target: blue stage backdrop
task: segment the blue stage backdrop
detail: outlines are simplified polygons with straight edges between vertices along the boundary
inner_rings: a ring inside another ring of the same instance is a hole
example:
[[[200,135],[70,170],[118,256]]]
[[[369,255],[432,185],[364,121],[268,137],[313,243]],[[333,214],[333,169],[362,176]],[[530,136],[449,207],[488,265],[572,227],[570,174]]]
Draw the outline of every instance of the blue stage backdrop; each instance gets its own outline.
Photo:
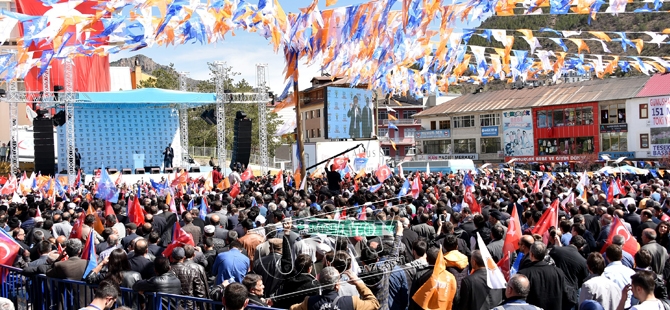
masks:
[[[94,169],[101,167],[121,169],[126,168],[133,169],[133,154],[138,153],[145,154],[144,166],[163,166],[163,151],[169,144],[173,147],[175,155],[173,163],[178,166],[181,154],[179,147],[179,125],[178,110],[164,107],[158,108],[148,108],[144,105],[112,104],[86,104],[78,103],[75,108],[75,144],[81,155],[81,168],[87,173],[92,173]],[[65,125],[57,128],[58,148],[58,171],[67,170],[65,135]]]

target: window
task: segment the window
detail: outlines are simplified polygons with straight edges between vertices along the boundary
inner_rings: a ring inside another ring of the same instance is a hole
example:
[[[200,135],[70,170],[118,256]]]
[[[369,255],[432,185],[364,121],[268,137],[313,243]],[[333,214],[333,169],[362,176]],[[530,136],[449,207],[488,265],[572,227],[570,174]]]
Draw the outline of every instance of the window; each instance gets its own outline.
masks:
[[[412,119],[414,114],[416,114],[416,111],[412,110],[404,110],[403,113],[403,118],[406,119]]]
[[[435,130],[437,129],[436,122],[437,121],[431,121],[430,124],[430,130]]]
[[[501,142],[500,138],[482,138],[480,139],[481,145],[481,153],[496,153],[501,150]]]
[[[386,146],[385,146],[381,147],[381,148],[384,154],[384,156],[390,156],[390,147]]]
[[[640,148],[649,148],[649,134],[645,134],[640,134]]]
[[[315,111],[309,111],[309,117],[310,119],[314,118],[314,113],[313,112]]]
[[[574,126],[576,122],[575,111],[575,109],[573,108],[568,108],[564,110],[564,116],[565,126]]]
[[[321,129],[319,128],[317,128],[317,137],[321,137]]]
[[[425,154],[451,154],[452,152],[451,140],[427,140],[429,141],[424,141],[423,145],[423,149]]]
[[[388,128],[378,128],[378,137],[383,137],[388,136]]]
[[[310,137],[313,138],[315,137],[314,133],[314,129],[310,129]]]
[[[579,137],[575,138],[546,139],[538,139],[539,155],[556,155],[579,154],[588,154],[593,153],[594,149],[593,137]]]
[[[414,138],[416,129],[414,128],[405,128],[404,131],[404,137],[409,137]]]
[[[439,121],[439,129],[449,129],[451,128],[450,121],[448,120],[444,120],[446,121]]]
[[[540,128],[544,128],[548,127],[547,123],[547,119],[546,116],[547,112],[545,111],[538,111],[537,116],[537,127]],[[551,113],[550,111],[549,113]]]
[[[384,110],[382,110],[378,112],[378,117],[380,120],[387,119],[388,119],[388,113],[389,115],[388,111]]]
[[[316,110],[316,117],[319,118],[321,117],[320,112],[322,110]]]
[[[594,152],[594,148],[593,137],[579,137],[577,138],[576,139],[576,154],[591,154]]]
[[[564,126],[564,114],[563,110],[554,110],[553,113],[554,125],[555,127]]]
[[[458,139],[454,140],[454,153],[456,154],[460,154],[477,153],[476,148],[476,139]]]
[[[648,119],[648,104],[640,104],[639,107],[639,118],[642,119]]]
[[[611,133],[601,133],[601,147],[603,152],[610,152],[627,151],[627,132],[613,132]]]
[[[500,124],[500,115],[498,114],[483,114],[481,115],[480,116],[480,126],[484,127],[485,126],[499,126]]]
[[[600,105],[601,113],[601,124],[614,123],[625,123],[626,121],[625,103],[613,103],[615,104]]]
[[[577,108],[576,111],[576,124],[574,125],[588,125],[593,124],[593,108],[591,107],[584,107],[582,108]]]
[[[309,119],[309,112],[304,112],[304,119]]]
[[[454,124],[453,125],[454,128],[462,128],[475,127],[475,119],[474,115],[470,115],[466,116],[459,116],[453,117]]]

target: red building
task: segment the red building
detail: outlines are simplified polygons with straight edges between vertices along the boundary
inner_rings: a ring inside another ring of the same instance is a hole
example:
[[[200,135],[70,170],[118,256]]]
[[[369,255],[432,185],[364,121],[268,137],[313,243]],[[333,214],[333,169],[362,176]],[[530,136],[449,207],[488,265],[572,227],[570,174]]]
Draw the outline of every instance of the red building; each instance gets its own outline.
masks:
[[[544,106],[533,109],[533,129],[535,156],[526,158],[517,157],[517,161],[563,162],[578,161],[586,154],[597,154],[599,149],[599,137],[600,133],[597,102],[588,102],[586,103]]]
[[[381,143],[381,147],[386,156],[390,156],[397,161],[401,161],[406,157],[408,153],[414,153],[415,141],[415,132],[421,129],[420,120],[414,120],[413,115],[424,110],[423,100],[397,96],[391,98],[379,100],[377,109],[378,125],[377,135]],[[389,128],[389,123],[393,124],[398,129]]]

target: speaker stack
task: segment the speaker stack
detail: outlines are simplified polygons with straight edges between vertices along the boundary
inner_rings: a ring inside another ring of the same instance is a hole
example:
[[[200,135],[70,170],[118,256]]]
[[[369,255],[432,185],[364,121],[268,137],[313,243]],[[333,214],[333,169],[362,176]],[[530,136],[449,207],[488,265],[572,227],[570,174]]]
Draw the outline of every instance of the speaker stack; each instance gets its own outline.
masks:
[[[230,168],[233,168],[238,162],[245,167],[247,167],[249,163],[252,137],[252,121],[245,117],[247,116],[238,110],[234,124],[234,138],[233,149]]]
[[[55,175],[55,160],[53,123],[51,119],[45,118],[40,119],[34,119],[33,124],[34,149],[35,171],[39,172],[43,175]],[[66,160],[65,158],[61,160]]]

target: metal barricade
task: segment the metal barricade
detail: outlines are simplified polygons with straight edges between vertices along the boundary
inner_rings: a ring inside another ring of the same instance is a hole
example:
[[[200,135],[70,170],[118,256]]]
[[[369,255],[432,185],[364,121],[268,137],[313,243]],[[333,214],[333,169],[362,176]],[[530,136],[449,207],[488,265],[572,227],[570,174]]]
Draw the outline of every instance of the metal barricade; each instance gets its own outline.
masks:
[[[17,309],[46,310],[79,309],[90,304],[94,297],[94,289],[98,286],[79,281],[50,278],[43,274],[32,276],[22,275],[22,269],[0,265],[0,297],[8,298],[15,304]],[[147,292],[142,294],[129,288],[121,287],[121,294],[117,300],[116,306],[126,306],[132,309],[185,310],[222,310],[223,306],[221,301],[170,294]],[[263,307],[249,305],[246,309],[259,310],[281,310],[276,308]]]

